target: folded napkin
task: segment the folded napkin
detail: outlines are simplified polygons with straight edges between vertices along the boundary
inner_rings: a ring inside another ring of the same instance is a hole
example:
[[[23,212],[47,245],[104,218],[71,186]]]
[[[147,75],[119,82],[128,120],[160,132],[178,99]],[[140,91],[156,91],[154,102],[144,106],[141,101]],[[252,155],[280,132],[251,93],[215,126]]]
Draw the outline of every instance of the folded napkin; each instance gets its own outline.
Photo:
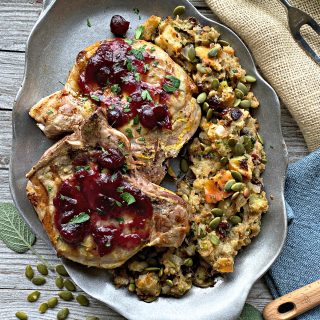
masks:
[[[280,296],[320,279],[320,172],[320,148],[303,159],[289,166],[285,189],[285,197],[287,204],[287,209],[289,216],[293,215],[293,219],[289,222],[287,239],[282,252],[276,261],[272,266],[266,277],[267,282],[274,297]],[[299,320],[320,320],[320,307],[318,307],[299,317]]]
[[[293,38],[289,30],[286,11],[285,7],[277,0],[205,0],[220,20],[236,32],[244,41],[252,52],[257,64],[261,69],[263,74],[276,91],[298,124],[303,134],[309,149],[314,150],[320,146],[320,66],[313,61],[300,47]],[[320,2],[316,0],[289,0],[293,5],[308,13],[319,23],[320,19]],[[320,37],[306,28],[301,31],[311,45],[316,47],[320,52]]]

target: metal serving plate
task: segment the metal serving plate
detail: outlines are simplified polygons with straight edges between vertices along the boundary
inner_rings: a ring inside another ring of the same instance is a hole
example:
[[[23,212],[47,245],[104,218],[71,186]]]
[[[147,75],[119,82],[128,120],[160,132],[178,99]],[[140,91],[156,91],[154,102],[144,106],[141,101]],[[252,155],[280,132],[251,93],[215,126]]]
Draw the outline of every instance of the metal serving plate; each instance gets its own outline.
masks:
[[[186,0],[164,0],[160,1],[140,0],[123,1],[119,0],[56,0],[49,4],[50,0],[45,3],[47,7],[41,15],[30,36],[27,46],[25,75],[21,90],[19,91],[13,111],[13,138],[10,177],[10,182],[13,199],[21,214],[37,235],[50,243],[36,215],[25,194],[26,179],[25,174],[37,161],[43,153],[54,142],[48,140],[36,126],[34,122],[28,115],[29,108],[43,97],[61,88],[59,81],[64,82],[78,52],[95,41],[110,37],[109,23],[113,14],[121,14],[132,23],[128,35],[132,36],[135,28],[150,15],[155,14],[164,17],[171,14],[174,7],[184,4],[187,8],[185,16],[194,16],[203,24],[212,25],[221,33],[223,38],[231,43],[248,73],[256,76],[258,80],[254,88],[255,94],[262,104],[257,116],[261,124],[261,133],[266,139],[266,150],[268,158],[267,170],[264,175],[265,186],[268,195],[273,195],[274,200],[270,201],[270,210],[263,218],[263,226],[260,234],[250,246],[241,251],[236,260],[234,273],[228,275],[214,287],[203,289],[194,287],[189,293],[180,299],[168,298],[161,298],[150,304],[138,300],[136,296],[128,293],[127,289],[116,289],[112,284],[106,271],[82,266],[68,261],[64,262],[71,276],[78,286],[93,297],[103,302],[127,318],[131,319],[166,320],[192,319],[229,320],[237,319],[250,289],[255,281],[264,274],[278,255],[285,240],[287,223],[283,196],[283,192],[287,162],[287,154],[280,126],[280,110],[279,101],[275,92],[258,73],[248,50],[240,39],[231,30],[217,22],[205,18]],[[87,27],[87,17],[91,20],[92,28]],[[139,16],[135,13],[132,8],[140,8]]]

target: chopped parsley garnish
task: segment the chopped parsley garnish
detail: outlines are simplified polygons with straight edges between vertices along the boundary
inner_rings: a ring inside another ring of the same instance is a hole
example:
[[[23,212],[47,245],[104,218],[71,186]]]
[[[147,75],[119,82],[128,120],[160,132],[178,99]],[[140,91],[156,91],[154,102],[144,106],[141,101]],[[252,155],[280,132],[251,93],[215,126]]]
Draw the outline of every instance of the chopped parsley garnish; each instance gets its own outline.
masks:
[[[110,110],[114,110],[115,109],[115,105],[113,104],[112,104],[107,108]]]
[[[100,97],[96,95],[92,94],[90,95],[91,99],[92,99],[96,101],[100,102]]]
[[[49,109],[47,112],[47,114],[53,114],[54,113],[53,110]]]
[[[148,64],[144,64],[144,73],[145,73],[150,69],[150,65]]]
[[[137,8],[133,8],[133,12],[136,14],[139,14],[140,10]]]
[[[150,51],[153,52],[156,50],[155,47],[151,47]]]
[[[58,81],[61,85],[65,86],[65,83],[61,82],[63,81]]]
[[[117,192],[122,193],[124,189],[124,187],[117,187],[116,190]]]
[[[125,192],[120,195],[120,196],[123,200],[127,202],[128,205],[130,205],[136,202],[136,198],[135,200],[134,196],[127,192]]]
[[[118,147],[121,149],[123,149],[125,145],[123,144],[125,143],[122,142],[118,143]]]
[[[127,104],[123,109],[124,112],[127,113],[131,111],[130,106],[130,104]]]
[[[87,20],[87,26],[90,27],[93,25],[91,23],[88,17]]]
[[[133,124],[135,125],[139,124],[139,117],[140,116],[136,115],[133,120]]]
[[[139,73],[135,73],[134,76],[135,80],[138,82],[139,82],[141,78],[140,79],[140,74]]]
[[[138,39],[136,40],[140,39],[140,38],[142,35],[144,30],[144,26],[139,26],[135,31],[135,39]]]
[[[118,207],[122,207],[122,203],[118,201],[115,202]]]
[[[116,220],[117,221],[120,223],[124,223],[124,218],[122,217],[117,217]]]
[[[119,93],[121,90],[120,86],[117,84],[115,84],[111,86],[111,91],[114,93]]]
[[[133,67],[132,61],[131,59],[127,59],[126,62],[126,66],[128,71],[130,72],[134,72],[136,71],[136,67],[134,65]]]
[[[153,100],[148,90],[144,90],[141,92],[141,96],[143,100],[153,101]]]
[[[144,59],[143,52],[144,54],[145,50],[146,45],[143,46],[137,49],[131,49],[129,52],[129,54],[131,54],[137,59],[143,61]]]
[[[125,174],[128,170],[128,166],[127,163],[125,163],[122,168],[122,170]]]
[[[51,192],[53,190],[52,186],[48,186],[47,188],[48,192]]]
[[[81,190],[80,186],[78,185],[74,187],[79,191]]]
[[[97,213],[100,215],[105,215],[105,212],[99,208],[96,208]]]
[[[159,62],[160,61],[155,61],[151,64],[153,64],[153,66],[158,66]]]
[[[139,137],[138,140],[141,141],[145,141],[145,138],[143,137]]]
[[[88,221],[90,219],[90,215],[84,212],[83,212],[79,214],[74,216],[68,223],[69,224],[78,224]]]
[[[87,101],[88,99],[88,97],[81,97],[81,99],[80,97],[81,101]]]
[[[133,39],[127,39],[123,40],[128,44],[131,45],[135,42],[134,41]]]
[[[140,127],[135,130],[140,134],[141,134],[142,127]]]
[[[171,82],[169,83],[165,83],[163,86],[163,88],[166,92],[171,93],[172,93],[178,90],[180,86],[180,80],[177,78],[173,76],[166,76],[166,80],[167,79]]]
[[[125,131],[127,135],[129,138],[133,138],[133,134],[131,129],[130,128],[126,128]]]
[[[91,169],[90,165],[85,165],[87,166],[76,166],[75,169],[76,171],[87,170],[87,171],[91,170]]]
[[[65,196],[61,194],[60,193],[60,198],[63,202],[65,200]]]
[[[131,102],[132,100],[133,99],[129,96],[126,97],[127,102]]]

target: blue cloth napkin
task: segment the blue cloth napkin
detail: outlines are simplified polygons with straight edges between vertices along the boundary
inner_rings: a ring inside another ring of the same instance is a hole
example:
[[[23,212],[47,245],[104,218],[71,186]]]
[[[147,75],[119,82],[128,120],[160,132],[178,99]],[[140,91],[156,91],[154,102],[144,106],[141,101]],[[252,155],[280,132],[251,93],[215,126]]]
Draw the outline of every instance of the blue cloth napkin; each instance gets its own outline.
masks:
[[[282,252],[275,262],[266,276],[266,280],[273,296],[278,297],[320,279],[320,148],[303,159],[295,163],[289,165],[285,189],[285,196],[289,220],[288,231],[288,235]],[[299,320],[320,320],[320,307],[318,307],[298,317]]]

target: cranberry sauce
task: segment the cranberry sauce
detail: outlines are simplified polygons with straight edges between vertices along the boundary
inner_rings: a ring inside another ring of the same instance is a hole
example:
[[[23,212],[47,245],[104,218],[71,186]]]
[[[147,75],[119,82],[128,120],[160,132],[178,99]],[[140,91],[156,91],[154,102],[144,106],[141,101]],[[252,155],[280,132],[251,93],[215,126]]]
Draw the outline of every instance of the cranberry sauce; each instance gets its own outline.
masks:
[[[148,239],[150,221],[153,212],[153,208],[150,199],[142,192],[125,181],[119,169],[125,165],[125,160],[120,151],[116,149],[111,148],[106,150],[96,150],[84,155],[77,156],[74,161],[75,173],[62,183],[56,196],[53,201],[55,208],[55,214],[54,221],[62,239],[72,245],[79,245],[87,235],[92,235],[100,256],[107,254],[117,247],[129,250],[138,246]]]
[[[89,60],[85,70],[80,74],[79,85],[83,94],[88,95],[102,106],[107,108],[108,120],[111,126],[118,128],[128,123],[131,119],[135,118],[137,123],[140,120],[142,126],[151,129],[157,127],[171,129],[171,124],[169,111],[166,102],[168,95],[173,94],[178,91],[180,80],[172,76],[168,75],[160,82],[153,84],[145,82],[151,66],[156,66],[158,63],[152,55],[152,50],[148,49],[143,45],[138,48],[133,48],[131,45],[135,40],[124,40],[117,37],[115,40],[103,42],[99,47],[96,52]],[[112,95],[103,95],[105,90],[112,91]]]

